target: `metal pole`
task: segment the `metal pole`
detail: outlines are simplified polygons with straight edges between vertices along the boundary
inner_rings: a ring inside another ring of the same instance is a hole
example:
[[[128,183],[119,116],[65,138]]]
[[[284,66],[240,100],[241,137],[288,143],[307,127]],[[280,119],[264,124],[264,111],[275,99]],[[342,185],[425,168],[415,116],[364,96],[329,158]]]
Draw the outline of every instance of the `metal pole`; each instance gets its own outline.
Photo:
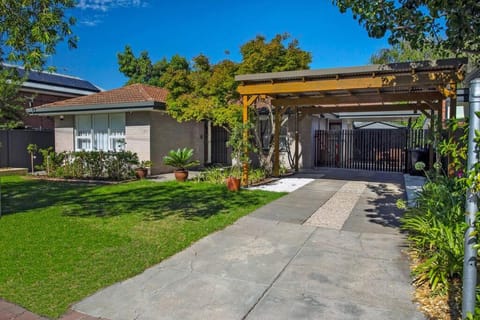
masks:
[[[462,316],[464,320],[468,313],[474,313],[475,308],[477,277],[477,269],[476,267],[477,253],[474,247],[476,243],[476,236],[474,236],[476,215],[478,211],[477,199],[477,195],[469,189],[466,196],[466,217],[467,229],[465,233],[464,252],[462,306]],[[480,110],[480,78],[470,81],[470,107],[469,122],[468,153],[467,169],[471,170],[478,161],[478,148],[475,139],[475,132],[480,129],[480,118],[476,115]]]

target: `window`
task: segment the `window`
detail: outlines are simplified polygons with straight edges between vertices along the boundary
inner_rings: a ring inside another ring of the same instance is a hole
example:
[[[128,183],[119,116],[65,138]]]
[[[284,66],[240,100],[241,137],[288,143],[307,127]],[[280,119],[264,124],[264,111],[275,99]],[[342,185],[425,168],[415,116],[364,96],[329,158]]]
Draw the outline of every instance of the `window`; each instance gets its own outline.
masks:
[[[124,150],[125,142],[125,113],[116,113],[114,114],[104,114],[82,115],[76,116],[75,145],[75,150],[94,151],[92,150],[113,151],[117,151]]]
[[[268,151],[274,139],[272,132],[272,126],[271,121],[268,115],[259,115],[259,129],[261,136],[262,149],[265,151]],[[287,136],[288,130],[286,121],[288,120],[288,115],[283,115],[282,117],[281,124],[279,140],[279,144],[280,150],[278,151],[284,152],[288,150],[288,141]]]

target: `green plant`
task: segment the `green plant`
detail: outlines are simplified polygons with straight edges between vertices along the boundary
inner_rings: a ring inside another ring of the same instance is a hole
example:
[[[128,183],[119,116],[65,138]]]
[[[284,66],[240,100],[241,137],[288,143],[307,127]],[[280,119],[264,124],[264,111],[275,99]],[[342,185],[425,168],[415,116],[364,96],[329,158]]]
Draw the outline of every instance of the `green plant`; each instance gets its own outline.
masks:
[[[28,144],[27,148],[27,152],[30,154],[31,165],[31,169],[32,175],[34,172],[34,161],[35,155],[38,150],[38,146],[35,144]]]
[[[151,168],[153,164],[152,161],[148,160],[144,160],[139,163],[138,168],[146,169]]]
[[[133,167],[139,163],[137,154],[129,151],[110,152],[98,151],[92,151],[64,152],[58,153],[54,152],[52,148],[48,148],[39,150],[43,156],[43,166],[47,172],[48,176],[53,177],[83,179],[88,179],[125,180],[135,177]]]
[[[252,151],[252,153],[256,151],[255,147],[252,143],[251,131],[253,127],[253,124],[249,123],[246,124],[238,123],[232,128],[229,138],[227,142],[227,146],[231,148],[231,153],[232,159],[237,166],[240,167],[242,163],[247,163],[250,161],[248,152]]]
[[[190,167],[199,165],[201,163],[197,160],[192,160],[193,154],[193,149],[185,148],[182,149],[172,150],[169,151],[168,155],[163,157],[164,164],[176,168],[176,170],[185,170]]]
[[[466,226],[464,221],[465,191],[465,185],[460,179],[438,176],[428,181],[418,195],[417,202],[417,207],[407,209],[402,221],[402,229],[409,232],[408,238],[412,248],[422,261],[412,270],[419,284],[428,280],[433,292],[444,293],[448,290],[451,279],[461,277],[463,265],[463,236]]]

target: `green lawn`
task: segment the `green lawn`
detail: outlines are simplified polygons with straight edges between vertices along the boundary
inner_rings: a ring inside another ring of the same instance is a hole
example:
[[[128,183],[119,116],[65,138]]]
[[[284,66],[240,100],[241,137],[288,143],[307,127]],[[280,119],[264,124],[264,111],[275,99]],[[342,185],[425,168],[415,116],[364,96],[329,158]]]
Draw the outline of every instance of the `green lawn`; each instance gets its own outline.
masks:
[[[181,184],[174,182],[159,183],[142,181],[114,185],[96,186],[58,182],[47,182],[14,176],[1,178],[2,194],[2,217],[0,221],[0,297],[23,306],[36,313],[51,317],[57,317],[64,313],[71,304],[106,286],[134,275],[187,247],[193,242],[232,223],[257,208],[279,197],[284,194],[259,191],[244,191],[237,193],[228,192],[224,186],[189,182]]]

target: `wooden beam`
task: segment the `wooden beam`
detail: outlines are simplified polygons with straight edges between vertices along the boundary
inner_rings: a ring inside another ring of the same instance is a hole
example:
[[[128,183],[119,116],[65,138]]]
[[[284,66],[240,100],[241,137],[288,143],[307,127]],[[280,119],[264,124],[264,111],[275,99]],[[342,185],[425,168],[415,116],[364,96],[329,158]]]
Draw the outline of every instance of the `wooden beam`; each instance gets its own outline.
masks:
[[[410,88],[413,86],[418,87],[430,87],[443,86],[450,81],[451,77],[447,76],[433,79],[426,74],[416,74],[414,75],[404,75],[376,77],[367,76],[351,78],[327,79],[303,81],[294,81],[262,83],[243,83],[238,86],[238,92],[242,95],[265,94],[269,95],[295,93],[334,91],[343,90],[341,91],[368,89],[396,87],[401,88],[401,87]]]
[[[423,102],[418,104],[406,104],[384,105],[370,105],[348,106],[334,106],[304,107],[298,108],[303,114],[318,114],[325,113],[348,112],[369,112],[396,111],[424,110],[431,109],[431,107]]]
[[[337,79],[332,79],[309,81],[297,81],[291,82],[271,83],[247,84],[239,85],[237,90],[241,95],[258,94],[268,94],[295,93],[320,91],[337,90],[344,90],[364,88],[375,88],[384,86],[381,78],[375,78],[367,77],[365,78],[343,79],[335,80]]]
[[[272,104],[275,106],[309,106],[327,104],[338,104],[359,103],[392,102],[415,101],[430,101],[441,100],[444,98],[440,92],[415,93],[411,93],[389,93],[366,95],[340,96],[309,97],[291,98],[281,98],[272,100]]]
[[[254,95],[250,96],[247,100],[247,106],[249,106],[253,104],[258,97],[258,95]]]

